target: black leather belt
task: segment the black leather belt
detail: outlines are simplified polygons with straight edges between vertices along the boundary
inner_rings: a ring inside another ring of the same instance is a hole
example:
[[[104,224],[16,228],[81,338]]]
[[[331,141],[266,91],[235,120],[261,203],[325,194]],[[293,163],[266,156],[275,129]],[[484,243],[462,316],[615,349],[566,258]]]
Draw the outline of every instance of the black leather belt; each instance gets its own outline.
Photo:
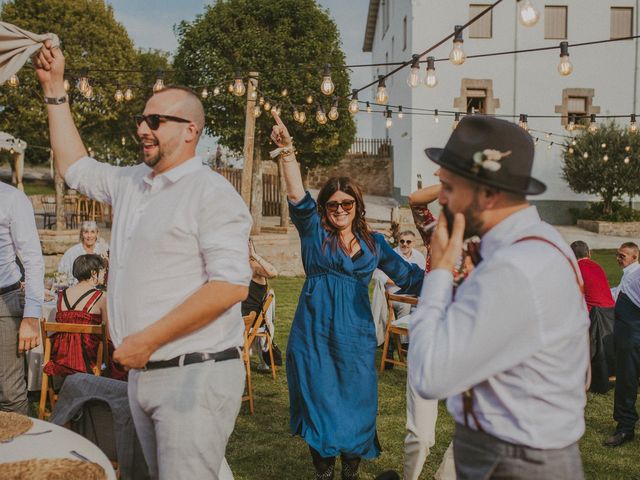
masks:
[[[3,295],[10,292],[17,290],[21,287],[21,282],[19,281],[15,283],[15,284],[0,288],[0,295]]]
[[[241,356],[239,348],[233,347],[223,351],[212,353],[200,353],[200,352],[181,355],[168,360],[158,361],[151,361],[147,363],[143,370],[147,370],[156,369],[176,367],[209,361],[213,361],[217,362],[234,359],[238,359]]]

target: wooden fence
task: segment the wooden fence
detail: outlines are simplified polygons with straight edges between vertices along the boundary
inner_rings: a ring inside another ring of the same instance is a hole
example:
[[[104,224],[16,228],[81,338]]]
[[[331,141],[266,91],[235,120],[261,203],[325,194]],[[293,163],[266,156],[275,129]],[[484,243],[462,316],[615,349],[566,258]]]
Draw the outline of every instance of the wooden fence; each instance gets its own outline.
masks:
[[[280,216],[280,183],[277,174],[263,173],[262,178],[263,201],[262,216]],[[226,168],[215,168],[214,170],[225,177],[234,187],[238,193],[241,193],[242,175],[242,169]]]

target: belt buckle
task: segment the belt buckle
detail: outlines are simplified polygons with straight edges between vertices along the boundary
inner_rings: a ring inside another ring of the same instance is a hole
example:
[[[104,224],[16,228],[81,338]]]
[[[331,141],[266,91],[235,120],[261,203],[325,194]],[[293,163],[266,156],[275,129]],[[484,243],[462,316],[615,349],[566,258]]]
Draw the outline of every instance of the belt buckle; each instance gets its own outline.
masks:
[[[178,357],[178,367],[183,367],[184,365],[186,354],[183,354]]]

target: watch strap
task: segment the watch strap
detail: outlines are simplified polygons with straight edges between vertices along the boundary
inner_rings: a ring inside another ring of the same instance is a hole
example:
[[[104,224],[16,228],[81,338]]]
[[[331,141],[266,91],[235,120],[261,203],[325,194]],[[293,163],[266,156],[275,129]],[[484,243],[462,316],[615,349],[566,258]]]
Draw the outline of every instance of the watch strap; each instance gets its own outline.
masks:
[[[59,105],[67,102],[68,101],[68,97],[66,94],[60,97],[49,97],[45,96],[43,100],[45,104],[52,105]]]

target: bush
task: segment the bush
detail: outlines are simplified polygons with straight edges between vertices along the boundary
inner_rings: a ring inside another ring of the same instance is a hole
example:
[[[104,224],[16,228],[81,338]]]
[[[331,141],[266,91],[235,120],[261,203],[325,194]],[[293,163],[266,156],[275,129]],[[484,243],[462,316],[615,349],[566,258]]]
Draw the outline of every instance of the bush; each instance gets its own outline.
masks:
[[[605,204],[600,202],[590,204],[586,209],[570,209],[571,214],[573,215],[575,219],[620,222],[625,222],[640,221],[640,211],[634,209],[616,202],[611,203],[611,213],[605,213]]]

